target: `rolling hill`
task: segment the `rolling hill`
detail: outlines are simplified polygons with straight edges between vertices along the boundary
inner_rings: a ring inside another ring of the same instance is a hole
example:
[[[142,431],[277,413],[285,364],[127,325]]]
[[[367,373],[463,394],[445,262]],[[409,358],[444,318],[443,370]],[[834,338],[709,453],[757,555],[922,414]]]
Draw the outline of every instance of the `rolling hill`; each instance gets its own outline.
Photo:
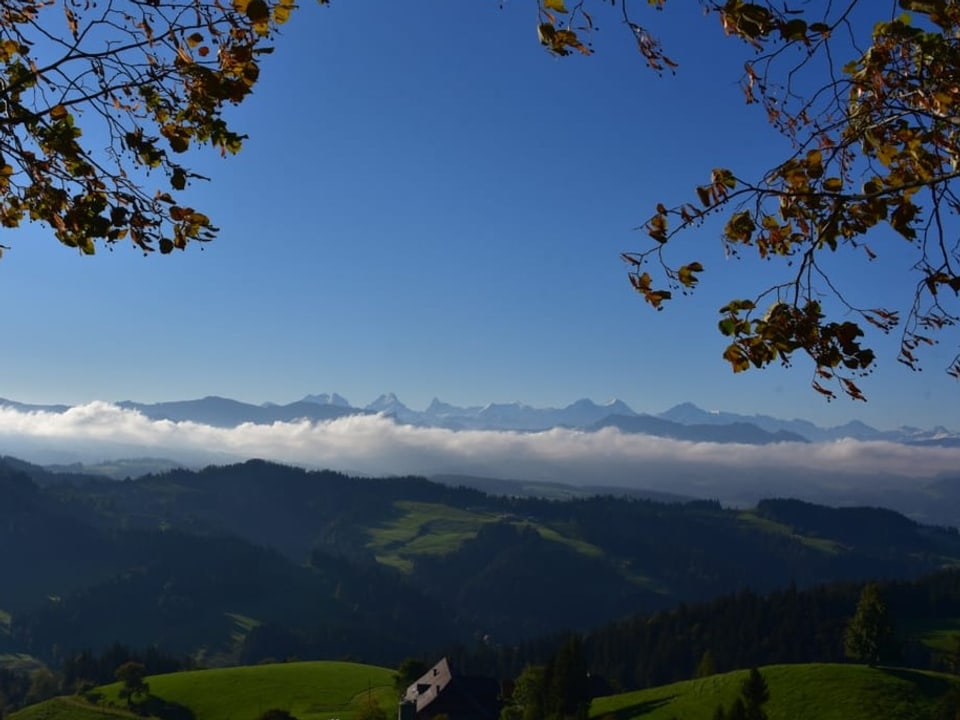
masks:
[[[370,701],[380,703],[392,718],[396,713],[396,695],[392,669],[354,663],[317,661],[237,667],[184,672],[149,677],[150,698],[143,702],[142,709],[146,713],[174,719],[207,720],[255,720],[266,710],[274,708],[287,710],[300,720],[352,720],[363,703]],[[126,711],[126,703],[118,697],[119,683],[95,689],[86,695],[97,704],[86,703],[79,697],[57,698],[27,708],[10,716],[10,720],[99,720],[105,717],[137,717]]]
[[[897,668],[873,668],[861,665],[805,664],[768,666],[760,669],[770,690],[770,699],[765,708],[770,720],[931,720],[958,690],[958,679],[949,675]],[[711,720],[719,702],[727,709],[739,693],[741,684],[747,676],[747,671],[737,671],[593,700],[590,712],[592,720]]]
[[[665,502],[611,496],[553,500],[496,496],[413,477],[359,478],[256,461],[195,471],[177,469],[128,481],[75,477],[64,483],[37,484],[23,465],[0,464],[0,563],[7,581],[0,586],[0,609],[5,611],[0,649],[50,659],[58,652],[97,649],[115,641],[197,657],[222,664],[292,656],[359,659],[389,665],[414,652],[427,652],[482,637],[509,644],[567,630],[584,631],[620,617],[651,612],[749,589],[758,592],[864,578],[914,578],[960,563],[960,536],[954,531],[922,525],[890,511],[862,508],[832,509],[795,501],[767,500],[751,510],[725,508],[713,501]]]

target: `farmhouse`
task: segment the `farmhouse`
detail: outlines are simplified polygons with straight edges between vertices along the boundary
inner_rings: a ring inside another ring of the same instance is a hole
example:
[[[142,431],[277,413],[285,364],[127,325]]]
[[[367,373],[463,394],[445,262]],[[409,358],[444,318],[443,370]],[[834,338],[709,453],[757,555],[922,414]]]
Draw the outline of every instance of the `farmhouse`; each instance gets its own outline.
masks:
[[[449,720],[497,720],[499,713],[499,684],[491,678],[456,675],[445,657],[407,688],[400,703],[399,720],[430,720],[444,714]]]

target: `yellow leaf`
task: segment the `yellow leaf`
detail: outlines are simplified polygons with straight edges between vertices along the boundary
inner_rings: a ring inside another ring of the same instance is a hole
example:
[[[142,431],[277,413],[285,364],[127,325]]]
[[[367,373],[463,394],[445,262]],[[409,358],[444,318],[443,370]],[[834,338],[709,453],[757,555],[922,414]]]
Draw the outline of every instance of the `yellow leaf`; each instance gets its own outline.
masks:
[[[292,12],[296,7],[295,3],[291,0],[280,0],[274,8],[273,11],[273,21],[279,25],[287,22]]]
[[[843,189],[843,182],[841,178],[837,177],[831,177],[823,180],[823,188],[825,191],[834,193],[839,192]]]
[[[270,10],[265,0],[250,0],[246,4],[246,15],[251,22],[255,31],[262,36],[268,34],[271,15]]]
[[[19,44],[15,41],[11,39],[6,39],[0,42],[0,61],[6,62],[19,52]]]
[[[544,0],[544,6],[549,9],[561,13],[567,13],[563,0]]]

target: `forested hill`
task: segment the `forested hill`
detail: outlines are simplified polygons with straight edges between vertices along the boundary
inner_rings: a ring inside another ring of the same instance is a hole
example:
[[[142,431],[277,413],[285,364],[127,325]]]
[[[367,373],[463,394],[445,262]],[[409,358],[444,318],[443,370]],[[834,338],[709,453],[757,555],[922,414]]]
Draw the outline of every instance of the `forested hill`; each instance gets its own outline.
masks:
[[[727,510],[712,502],[665,503],[608,496],[561,501],[497,497],[414,478],[360,478],[254,461],[199,471],[177,470],[123,482],[76,476],[61,478],[25,464],[0,464],[0,610],[12,613],[8,631],[0,634],[0,645],[46,657],[75,648],[121,642],[159,645],[174,653],[202,652],[223,662],[278,657],[350,657],[389,664],[406,655],[483,637],[497,645],[566,630],[583,630],[638,612],[647,613],[746,589],[758,592],[844,579],[914,577],[960,562],[960,538],[955,531],[921,526],[891,511],[825,508],[786,500],[768,500],[751,510]]]
[[[850,662],[845,646],[845,632],[857,607],[864,582],[838,582],[802,589],[793,586],[766,594],[743,590],[702,603],[687,604],[650,614],[639,613],[592,629],[580,635],[584,660],[592,677],[601,679],[594,691],[601,694],[656,686],[711,674],[772,664]],[[953,569],[912,580],[887,580],[875,584],[892,621],[893,636],[885,662],[892,665],[955,673],[960,664],[960,570]],[[512,646],[451,648],[447,654],[458,667],[469,668],[470,672],[502,677],[516,677],[525,666],[546,664],[571,637],[563,633]]]

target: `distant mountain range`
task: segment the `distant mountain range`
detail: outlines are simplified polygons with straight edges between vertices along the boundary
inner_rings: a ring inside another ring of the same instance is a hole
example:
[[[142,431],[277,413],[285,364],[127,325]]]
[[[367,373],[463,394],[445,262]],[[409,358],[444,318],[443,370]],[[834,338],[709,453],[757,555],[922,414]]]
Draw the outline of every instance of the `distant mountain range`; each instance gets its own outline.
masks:
[[[879,430],[856,420],[841,426],[824,428],[802,419],[787,420],[765,415],[747,415],[718,411],[707,411],[687,401],[657,415],[638,413],[618,398],[602,405],[584,398],[562,408],[540,408],[518,403],[493,403],[481,406],[460,407],[435,399],[422,411],[411,409],[392,393],[383,394],[364,407],[353,406],[347,399],[336,393],[307,394],[302,400],[283,405],[272,403],[257,405],[215,396],[192,400],[154,403],[118,402],[119,407],[137,411],[154,420],[189,421],[220,427],[233,427],[245,423],[265,424],[303,420],[321,422],[358,414],[384,414],[403,424],[459,430],[481,430],[535,432],[558,427],[594,431],[612,427],[624,432],[700,442],[737,443],[757,445],[785,442],[820,442],[851,438],[864,441],[885,441],[916,445],[960,447],[960,433],[939,426],[928,430],[906,426],[893,430]],[[22,412],[39,411],[60,413],[70,408],[65,405],[31,405],[0,398],[0,407],[9,407]]]

